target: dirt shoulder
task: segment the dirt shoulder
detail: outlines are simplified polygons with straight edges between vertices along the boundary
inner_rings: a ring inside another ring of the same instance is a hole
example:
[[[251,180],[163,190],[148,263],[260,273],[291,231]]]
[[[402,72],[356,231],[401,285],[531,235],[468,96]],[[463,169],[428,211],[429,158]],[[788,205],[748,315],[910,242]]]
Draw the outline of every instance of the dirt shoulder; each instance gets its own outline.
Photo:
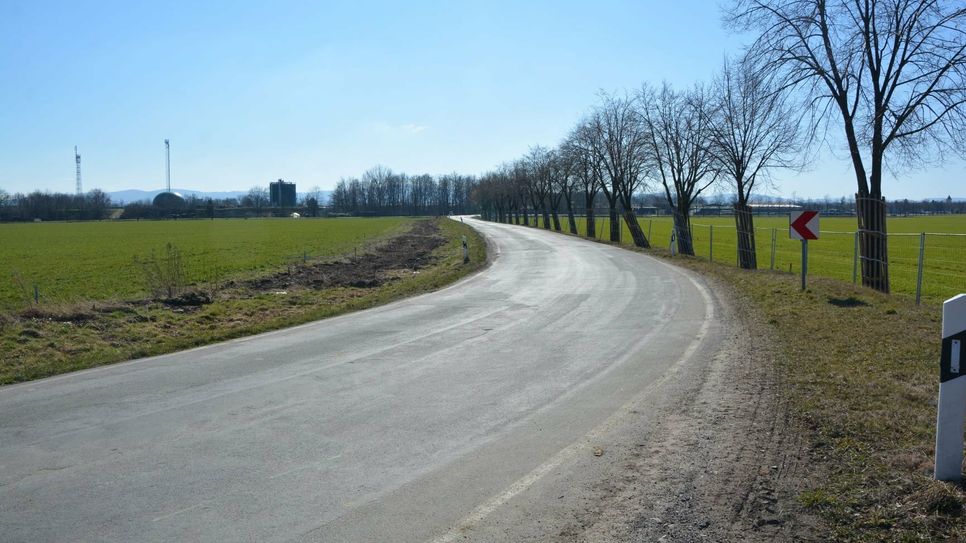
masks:
[[[759,315],[726,284],[712,280],[708,285],[717,295],[722,340],[707,367],[702,370],[703,379],[647,429],[647,439],[640,443],[624,442],[623,473],[594,487],[596,506],[578,516],[578,521],[560,533],[559,540],[602,541],[824,541],[819,522],[800,505],[798,495],[809,487],[811,477],[808,447],[791,414],[774,361],[779,353]]]
[[[103,301],[35,306],[14,314],[0,314],[0,384],[24,381],[124,360],[165,353],[311,321],[369,307],[441,287],[481,268],[486,262],[485,243],[470,227],[448,219],[417,220],[408,231],[373,245],[361,247],[338,258],[319,261],[306,259],[255,277],[238,277],[215,283],[190,285],[171,298]],[[462,263],[461,237],[467,235],[472,256],[468,264]]]
[[[559,467],[464,534],[464,541],[559,541],[564,542],[669,541],[823,541],[826,535],[817,519],[801,505],[798,497],[816,476],[809,466],[809,449],[782,393],[782,377],[776,370],[777,345],[768,341],[767,324],[726,283],[699,277],[714,299],[716,315],[708,339],[683,367],[670,372],[634,403],[615,427],[594,438],[577,458]]]

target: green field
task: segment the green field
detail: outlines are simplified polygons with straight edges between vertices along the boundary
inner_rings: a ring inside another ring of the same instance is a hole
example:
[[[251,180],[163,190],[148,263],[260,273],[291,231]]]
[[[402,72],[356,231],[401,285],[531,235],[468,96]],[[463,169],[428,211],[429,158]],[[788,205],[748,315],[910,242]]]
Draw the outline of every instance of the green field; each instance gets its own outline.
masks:
[[[18,264],[38,277],[62,286],[58,301],[43,294],[40,304],[16,307],[26,303],[14,296],[11,309],[0,310],[0,385],[39,378],[109,363],[165,353],[300,324],[374,306],[442,287],[486,265],[486,242],[466,224],[448,219],[401,219],[323,219],[236,221],[230,220],[161,222],[12,225],[4,234],[22,252]],[[175,297],[149,296],[132,258],[170,242],[183,247],[189,278],[198,282]],[[40,233],[47,236],[49,251],[33,250]],[[469,247],[469,262],[464,262],[461,248],[464,235]],[[34,234],[32,240],[18,239],[12,232]],[[56,254],[68,252],[78,265]],[[206,281],[211,274],[221,274],[220,280]]]
[[[938,300],[966,291],[966,215],[895,217],[888,220],[891,288],[894,293],[915,294],[921,232],[925,232],[923,283],[923,297]],[[855,217],[836,217],[820,219],[821,236],[819,240],[809,242],[809,273],[852,282],[856,223]],[[789,238],[787,216],[760,216],[755,218],[759,269],[771,268],[771,242],[773,230],[775,235],[775,270],[800,272],[801,242]],[[716,263],[737,265],[737,238],[733,217],[692,217],[692,231],[696,255],[705,258],[711,255]],[[672,221],[670,217],[643,218],[638,219],[654,247],[669,248]],[[597,217],[597,236],[606,239],[609,231],[606,218]],[[632,244],[626,225],[622,224],[622,244]],[[578,218],[578,228],[584,233],[584,220]]]
[[[354,248],[401,231],[412,221],[406,218],[368,218],[304,219],[211,220],[0,224],[0,311],[10,311],[30,304],[36,284],[41,302],[73,302],[85,300],[127,299],[146,296],[145,278],[133,258],[144,258],[163,251],[169,242],[181,251],[189,283],[217,280],[241,274],[255,274],[304,258],[328,257],[351,252]]]

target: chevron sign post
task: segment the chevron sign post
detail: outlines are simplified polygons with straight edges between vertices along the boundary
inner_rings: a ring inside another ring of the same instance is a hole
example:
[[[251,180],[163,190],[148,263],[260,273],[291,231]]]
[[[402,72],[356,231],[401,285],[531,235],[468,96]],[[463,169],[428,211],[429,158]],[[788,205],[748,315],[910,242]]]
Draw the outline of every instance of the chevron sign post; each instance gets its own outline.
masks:
[[[808,240],[817,240],[819,237],[819,211],[808,211],[793,212],[789,214],[789,233],[791,239],[800,239],[802,243],[801,286],[803,291],[806,289]]]
[[[966,355],[966,313],[966,294],[960,294],[944,302],[943,308],[939,398],[937,408],[937,425],[935,450],[936,458],[934,475],[937,480],[952,481],[960,481],[962,477],[962,470],[964,439],[964,421],[966,421]]]

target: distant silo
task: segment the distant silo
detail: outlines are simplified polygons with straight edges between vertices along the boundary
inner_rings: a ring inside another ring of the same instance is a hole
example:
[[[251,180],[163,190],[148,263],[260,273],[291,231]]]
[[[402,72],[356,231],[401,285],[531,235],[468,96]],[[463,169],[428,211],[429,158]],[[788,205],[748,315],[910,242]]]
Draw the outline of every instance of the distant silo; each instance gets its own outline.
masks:
[[[276,182],[270,183],[270,204],[274,207],[294,207],[296,204],[296,184],[284,181],[280,179]]]

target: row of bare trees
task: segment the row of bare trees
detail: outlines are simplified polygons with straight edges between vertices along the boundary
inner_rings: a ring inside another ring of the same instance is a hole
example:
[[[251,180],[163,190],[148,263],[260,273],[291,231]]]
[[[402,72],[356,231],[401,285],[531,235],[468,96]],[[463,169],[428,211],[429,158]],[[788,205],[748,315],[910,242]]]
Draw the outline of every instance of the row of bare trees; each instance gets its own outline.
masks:
[[[474,209],[470,200],[475,181],[474,177],[454,173],[435,177],[427,174],[415,175],[394,172],[390,169],[382,166],[377,166],[364,172],[361,178],[340,179],[330,198],[331,209],[338,213],[370,215],[446,215],[451,213],[464,214]]]
[[[883,174],[888,169],[895,173],[941,158],[950,151],[966,156],[966,7],[961,0],[736,0],[724,18],[732,29],[758,34],[740,59],[727,61],[711,83],[684,90],[645,84],[636,94],[602,94],[599,102],[556,149],[532,148],[529,154],[484,176],[478,191],[484,215],[495,220],[525,222],[530,212],[543,214],[543,227],[560,229],[558,214],[563,199],[574,233],[572,198],[583,194],[588,215],[586,235],[594,236],[593,203],[600,192],[609,204],[610,240],[618,240],[621,215],[638,247],[650,245],[635,218],[631,201],[636,191],[661,189],[673,214],[675,239],[681,253],[693,254],[690,230],[691,205],[715,183],[727,184],[733,195],[741,267],[756,268],[753,219],[748,201],[775,169],[800,167],[822,146],[846,148],[854,170],[863,285],[889,292]]]
[[[711,86],[678,91],[666,83],[658,87],[646,85],[635,94],[602,94],[598,105],[573,128],[556,149],[533,147],[526,156],[484,176],[480,189],[480,203],[486,217],[501,221],[527,222],[528,210],[543,215],[543,227],[561,230],[558,214],[564,202],[570,233],[577,233],[573,203],[582,197],[587,218],[585,235],[595,237],[594,203],[601,193],[608,204],[610,239],[617,242],[622,219],[637,247],[648,247],[650,243],[636,219],[633,202],[635,193],[658,188],[672,211],[678,249],[685,254],[693,254],[690,229],[690,217],[693,204],[715,181],[730,182],[737,196],[736,209],[749,212],[736,214],[739,230],[750,233],[742,239],[743,267],[755,268],[753,225],[748,202],[757,181],[772,168],[790,166],[798,148],[799,122],[769,80],[760,78],[747,63],[728,63]]]

